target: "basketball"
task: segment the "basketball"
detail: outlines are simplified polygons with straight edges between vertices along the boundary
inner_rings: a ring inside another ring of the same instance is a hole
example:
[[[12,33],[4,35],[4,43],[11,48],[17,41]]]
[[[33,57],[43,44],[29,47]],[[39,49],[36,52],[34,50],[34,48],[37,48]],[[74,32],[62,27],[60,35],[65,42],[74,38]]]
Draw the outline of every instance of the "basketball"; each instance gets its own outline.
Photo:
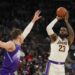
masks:
[[[65,17],[67,13],[67,9],[63,7],[59,7],[56,11],[56,15],[59,17],[65,18],[63,17]]]

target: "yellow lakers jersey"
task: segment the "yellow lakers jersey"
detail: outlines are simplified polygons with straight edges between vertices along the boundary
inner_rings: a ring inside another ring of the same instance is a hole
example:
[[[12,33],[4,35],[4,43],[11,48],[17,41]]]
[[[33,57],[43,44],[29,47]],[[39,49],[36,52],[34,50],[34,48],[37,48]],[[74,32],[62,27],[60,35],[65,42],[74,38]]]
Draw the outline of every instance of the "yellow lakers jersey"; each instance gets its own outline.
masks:
[[[68,39],[65,38],[63,41],[59,36],[56,41],[52,43],[51,44],[51,50],[49,58],[49,60],[51,60],[59,62],[65,62],[66,58],[68,54],[69,48]]]

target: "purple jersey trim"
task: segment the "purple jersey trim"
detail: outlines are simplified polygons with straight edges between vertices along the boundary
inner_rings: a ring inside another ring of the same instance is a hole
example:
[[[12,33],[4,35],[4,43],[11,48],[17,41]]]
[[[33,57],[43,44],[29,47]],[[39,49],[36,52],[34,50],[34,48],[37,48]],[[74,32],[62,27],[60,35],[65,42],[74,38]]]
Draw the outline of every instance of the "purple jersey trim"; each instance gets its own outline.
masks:
[[[48,75],[49,75],[49,71],[51,63],[51,62],[48,61],[47,65],[46,66],[46,70],[45,74]]]
[[[11,52],[7,52],[7,50],[4,55],[4,58],[2,66],[2,71],[4,71],[8,73],[10,72],[11,73],[15,72],[17,69],[19,65],[20,58],[20,54],[21,46],[20,45],[16,45],[16,47],[15,51]]]

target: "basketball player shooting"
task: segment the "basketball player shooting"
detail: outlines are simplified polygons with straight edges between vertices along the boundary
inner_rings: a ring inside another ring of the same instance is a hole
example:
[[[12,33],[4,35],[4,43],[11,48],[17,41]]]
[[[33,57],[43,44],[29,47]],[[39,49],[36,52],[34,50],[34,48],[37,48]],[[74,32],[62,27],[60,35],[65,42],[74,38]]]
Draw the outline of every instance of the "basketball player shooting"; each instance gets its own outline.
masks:
[[[66,27],[61,27],[59,33],[59,35],[58,35],[54,32],[52,28],[53,28],[56,23],[57,22],[62,18],[57,16],[49,25],[48,25],[46,29],[49,36],[51,40],[51,50],[50,55],[48,59],[49,59],[47,64],[46,67],[46,75],[65,75],[65,66],[64,68],[65,61],[67,57],[70,45],[71,45],[74,39],[74,33],[72,28],[68,21],[69,17],[69,16],[68,12],[67,12],[64,18],[65,24],[66,22]]]
[[[35,22],[41,18],[40,13],[42,13],[38,10],[37,10],[34,15],[33,19],[32,20],[29,24],[24,30],[22,33],[20,29],[17,29],[13,30],[11,34],[12,40],[10,40],[7,42],[0,41],[0,47],[5,49],[6,51],[4,55],[4,58],[2,66],[0,73],[0,75],[14,75],[14,73],[18,68],[20,60],[20,56],[21,44],[22,44],[24,40],[30,32],[33,27]]]

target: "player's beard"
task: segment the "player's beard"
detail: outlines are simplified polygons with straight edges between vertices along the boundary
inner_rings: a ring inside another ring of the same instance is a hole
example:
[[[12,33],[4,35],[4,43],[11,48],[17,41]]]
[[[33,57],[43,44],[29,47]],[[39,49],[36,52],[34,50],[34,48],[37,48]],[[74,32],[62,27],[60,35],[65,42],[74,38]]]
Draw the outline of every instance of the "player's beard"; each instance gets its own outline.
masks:
[[[68,37],[68,35],[66,34],[59,34],[59,36],[63,39]]]

